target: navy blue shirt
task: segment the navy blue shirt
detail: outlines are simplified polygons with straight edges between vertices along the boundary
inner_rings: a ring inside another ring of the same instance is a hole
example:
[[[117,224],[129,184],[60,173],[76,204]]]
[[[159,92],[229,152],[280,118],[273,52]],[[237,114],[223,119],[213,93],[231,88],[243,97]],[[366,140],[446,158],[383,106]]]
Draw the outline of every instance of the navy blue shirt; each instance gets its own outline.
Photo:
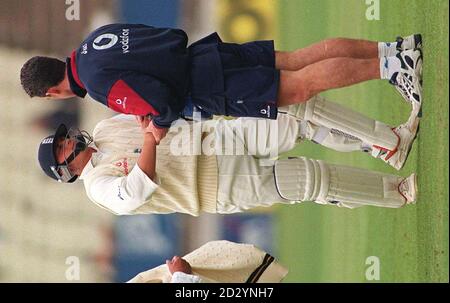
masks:
[[[68,76],[72,91],[78,96],[83,97],[88,93],[92,98],[120,113],[139,115],[152,115],[155,126],[166,128],[179,117],[185,105],[185,101],[189,90],[190,66],[190,59],[187,44],[188,38],[185,32],[179,29],[159,28],[137,24],[111,24],[99,28],[90,34],[72,54],[67,60]]]

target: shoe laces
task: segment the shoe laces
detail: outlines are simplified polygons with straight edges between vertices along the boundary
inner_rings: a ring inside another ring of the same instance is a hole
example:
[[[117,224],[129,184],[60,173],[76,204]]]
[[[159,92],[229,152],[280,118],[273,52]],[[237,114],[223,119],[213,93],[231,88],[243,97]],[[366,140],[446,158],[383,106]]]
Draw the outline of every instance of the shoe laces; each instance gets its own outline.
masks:
[[[397,89],[398,89],[400,93],[408,98],[413,95],[412,94],[414,89],[413,80],[412,82],[413,79],[411,75],[407,75],[403,73],[398,73],[396,77],[392,77],[396,80],[390,80],[391,84],[395,85]]]

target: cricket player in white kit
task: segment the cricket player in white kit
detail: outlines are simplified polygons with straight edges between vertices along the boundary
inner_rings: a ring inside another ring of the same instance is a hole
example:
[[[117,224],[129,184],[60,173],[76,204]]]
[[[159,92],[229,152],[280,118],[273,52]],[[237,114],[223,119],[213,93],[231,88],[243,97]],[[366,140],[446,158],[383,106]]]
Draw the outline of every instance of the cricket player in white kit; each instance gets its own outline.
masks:
[[[246,244],[236,243],[224,240],[211,241],[203,245],[182,258],[176,256],[164,264],[140,273],[127,282],[130,283],[274,283],[281,282],[288,272],[286,268],[277,262],[271,255],[251,244]]]
[[[367,205],[396,208],[415,202],[417,191],[416,174],[405,177],[328,163],[303,157],[279,160],[272,156],[291,150],[301,139],[309,139],[334,149],[342,151],[366,151],[399,169],[403,166],[416,135],[418,124],[417,112],[412,114],[406,123],[394,128],[316,96],[306,104],[291,106],[279,114],[276,121],[241,118],[234,120],[212,120],[202,123],[200,131],[202,154],[174,154],[181,141],[190,151],[195,150],[195,126],[190,125],[188,132],[176,132],[181,128],[173,125],[168,134],[157,147],[148,142],[145,131],[146,125],[138,125],[133,116],[120,115],[101,121],[94,129],[92,142],[85,142],[85,137],[79,131],[74,133],[63,126],[58,129],[55,135],[44,138],[39,149],[39,158],[41,166],[47,175],[62,182],[73,182],[79,176],[83,180],[88,197],[96,204],[118,215],[179,212],[197,216],[202,212],[225,214],[242,212],[255,207],[270,206],[276,203],[291,204],[306,201],[352,208]],[[244,155],[223,155],[220,151],[223,147],[220,138],[231,138],[234,144],[243,146]],[[207,152],[202,149],[206,145],[214,147]],[[154,158],[153,167],[144,162]],[[237,131],[236,125],[243,125],[244,131]]]

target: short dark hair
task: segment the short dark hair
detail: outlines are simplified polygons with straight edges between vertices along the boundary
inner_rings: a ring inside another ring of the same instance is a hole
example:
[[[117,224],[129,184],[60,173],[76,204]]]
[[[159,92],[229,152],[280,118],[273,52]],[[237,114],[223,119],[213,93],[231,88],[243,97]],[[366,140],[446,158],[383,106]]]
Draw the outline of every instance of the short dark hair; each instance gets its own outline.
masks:
[[[22,86],[26,93],[31,97],[45,97],[49,88],[57,85],[65,78],[66,63],[58,59],[49,57],[39,56],[35,56],[28,60],[22,67],[20,77]]]

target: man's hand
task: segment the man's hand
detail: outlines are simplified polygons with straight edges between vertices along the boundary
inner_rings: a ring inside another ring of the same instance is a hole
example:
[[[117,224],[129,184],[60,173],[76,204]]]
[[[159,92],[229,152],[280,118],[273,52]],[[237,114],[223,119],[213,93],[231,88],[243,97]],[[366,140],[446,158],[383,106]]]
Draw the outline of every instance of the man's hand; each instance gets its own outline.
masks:
[[[171,259],[173,260],[166,260],[166,264],[168,267],[171,274],[173,274],[175,272],[182,272],[188,274],[192,274],[192,270],[190,264],[185,260],[180,257],[176,256],[175,256]]]
[[[145,130],[147,132],[151,132],[155,138],[156,144],[159,144],[161,140],[165,137],[168,131],[168,129],[166,128],[160,128],[155,126],[154,123],[149,123]]]
[[[141,127],[142,130],[145,130],[148,126],[151,121],[152,120],[145,116],[139,116],[137,115],[135,116],[136,120]]]

